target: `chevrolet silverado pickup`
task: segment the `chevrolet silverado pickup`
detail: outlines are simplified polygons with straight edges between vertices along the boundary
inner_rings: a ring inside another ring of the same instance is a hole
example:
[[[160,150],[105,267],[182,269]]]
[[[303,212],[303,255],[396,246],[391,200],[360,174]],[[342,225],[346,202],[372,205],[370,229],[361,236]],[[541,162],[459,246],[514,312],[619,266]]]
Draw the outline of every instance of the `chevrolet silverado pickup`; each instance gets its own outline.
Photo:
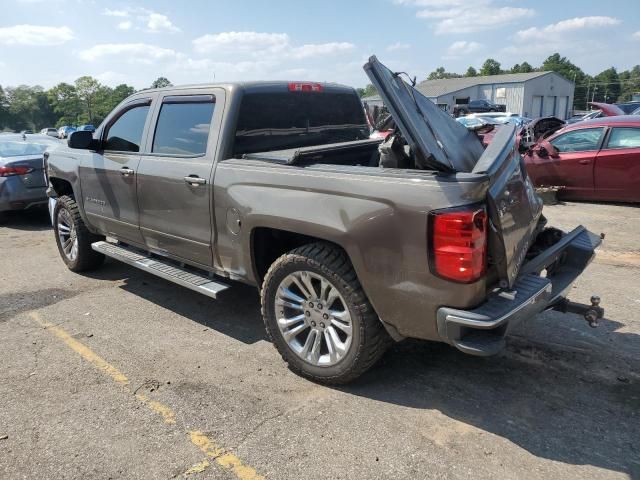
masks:
[[[597,304],[581,306],[565,299],[566,292],[592,259],[601,239],[581,226],[567,233],[546,226],[540,199],[536,195],[515,145],[514,127],[504,126],[486,150],[473,132],[469,131],[372,56],[364,67],[398,126],[387,140],[371,139],[361,103],[354,89],[330,83],[290,82],[249,82],[166,88],[138,92],[119,104],[94,133],[78,131],[69,136],[68,146],[51,153],[46,159],[52,221],[60,256],[70,270],[78,272],[99,267],[107,256],[214,298],[223,296],[233,280],[259,287],[265,326],[271,341],[294,372],[329,385],[351,381],[371,367],[390,344],[408,337],[446,342],[467,354],[490,355],[502,350],[509,326],[550,308],[583,313],[593,325],[603,313]]]
[[[506,105],[502,104],[495,104],[488,101],[488,100],[481,99],[479,100],[473,100],[466,104],[461,104],[455,105],[454,110],[454,116],[465,115],[471,113],[500,112],[506,112]]]

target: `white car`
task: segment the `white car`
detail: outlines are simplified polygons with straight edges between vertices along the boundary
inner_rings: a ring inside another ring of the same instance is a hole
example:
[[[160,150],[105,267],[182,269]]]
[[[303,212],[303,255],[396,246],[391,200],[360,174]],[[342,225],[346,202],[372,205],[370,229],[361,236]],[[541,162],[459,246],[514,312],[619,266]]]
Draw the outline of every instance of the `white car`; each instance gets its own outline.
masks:
[[[479,117],[504,117],[519,116],[519,114],[510,112],[481,112],[477,113],[471,113],[464,116],[467,117],[474,118]]]
[[[40,132],[40,134],[42,134],[57,138],[58,138],[58,130],[54,128],[43,128]]]

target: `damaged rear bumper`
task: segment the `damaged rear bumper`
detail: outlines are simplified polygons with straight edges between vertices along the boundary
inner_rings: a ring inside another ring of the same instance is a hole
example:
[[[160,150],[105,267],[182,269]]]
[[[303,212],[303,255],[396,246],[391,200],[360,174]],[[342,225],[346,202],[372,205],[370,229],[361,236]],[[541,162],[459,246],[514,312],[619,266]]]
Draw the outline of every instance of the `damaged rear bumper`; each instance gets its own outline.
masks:
[[[510,291],[496,290],[489,295],[486,302],[474,309],[464,310],[448,307],[439,307],[437,316],[438,332],[443,339],[465,353],[483,356],[493,355],[501,351],[505,343],[504,337],[509,327],[546,309],[553,308],[564,301],[566,293],[576,279],[593,259],[595,250],[601,243],[601,238],[581,226],[566,235],[558,242],[538,255],[523,266],[516,282]],[[548,268],[547,275],[541,277],[541,272]]]

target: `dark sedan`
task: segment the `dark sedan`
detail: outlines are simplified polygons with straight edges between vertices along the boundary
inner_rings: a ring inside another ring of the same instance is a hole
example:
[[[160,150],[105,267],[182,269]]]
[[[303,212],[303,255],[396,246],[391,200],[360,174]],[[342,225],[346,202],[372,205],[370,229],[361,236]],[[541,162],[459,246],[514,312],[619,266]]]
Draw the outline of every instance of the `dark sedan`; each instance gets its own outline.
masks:
[[[2,134],[0,138],[0,216],[10,210],[24,210],[39,205],[46,205],[46,181],[44,173],[43,153],[47,150],[61,145],[60,141],[45,135],[13,134]]]
[[[614,201],[627,202],[640,202],[640,116],[623,115],[588,120],[569,125],[547,138],[539,140],[524,156],[529,175],[536,186],[559,187],[558,197],[562,199]]]

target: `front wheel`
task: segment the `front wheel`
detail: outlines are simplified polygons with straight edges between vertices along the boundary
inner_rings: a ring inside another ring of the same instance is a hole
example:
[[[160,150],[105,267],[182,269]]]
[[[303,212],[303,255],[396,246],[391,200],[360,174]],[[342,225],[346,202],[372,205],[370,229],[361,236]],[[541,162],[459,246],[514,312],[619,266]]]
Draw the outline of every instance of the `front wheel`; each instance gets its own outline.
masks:
[[[373,366],[391,344],[391,340],[366,297],[349,260],[343,251],[329,244],[315,243],[298,248],[278,258],[269,269],[262,287],[262,313],[268,335],[277,349],[292,371],[318,382],[328,384],[340,384],[352,381]]]
[[[58,199],[54,212],[54,231],[59,252],[63,260],[69,269],[75,272],[90,270],[98,267],[104,262],[104,255],[94,251],[91,247],[92,243],[104,239],[93,234],[87,229],[79,212],[78,205],[71,196],[63,196]]]

